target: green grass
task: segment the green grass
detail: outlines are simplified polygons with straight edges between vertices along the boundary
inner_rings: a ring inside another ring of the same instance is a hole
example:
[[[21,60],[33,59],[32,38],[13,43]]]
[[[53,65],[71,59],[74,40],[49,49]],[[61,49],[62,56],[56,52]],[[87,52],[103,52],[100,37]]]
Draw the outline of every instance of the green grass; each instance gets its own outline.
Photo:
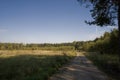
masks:
[[[28,53],[22,54],[24,53],[20,54],[19,52],[19,55],[15,53],[6,54],[2,53],[0,56],[0,80],[47,80],[50,76],[56,72],[57,72],[58,68],[60,67],[67,62],[76,55],[75,54],[74,52],[62,52],[58,54],[61,54],[59,55],[49,55],[49,53],[45,55],[41,55],[41,53],[39,54],[40,53],[34,54],[26,54]],[[16,55],[13,55],[14,54]]]
[[[118,55],[108,54],[102,54],[94,53],[90,52],[92,53],[85,53],[85,54],[93,63],[94,64],[101,70],[105,72],[112,80],[120,80],[120,64]]]

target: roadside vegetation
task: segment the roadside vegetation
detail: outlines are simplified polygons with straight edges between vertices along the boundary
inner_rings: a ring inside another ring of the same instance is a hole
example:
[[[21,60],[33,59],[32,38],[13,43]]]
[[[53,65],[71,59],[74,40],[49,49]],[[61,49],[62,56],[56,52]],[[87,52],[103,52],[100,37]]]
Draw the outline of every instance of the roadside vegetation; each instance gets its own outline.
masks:
[[[35,52],[27,51],[1,51],[0,54],[0,80],[47,80],[48,77],[57,72],[57,71],[61,66],[69,61],[76,55],[74,51],[65,51],[67,52],[63,51],[33,51]]]
[[[109,80],[120,80],[120,75],[119,77],[120,73],[120,64],[118,55],[108,54],[101,54],[94,52],[85,52],[84,55],[85,53],[86,57],[92,61],[94,65],[95,65],[102,71],[106,73],[109,77],[110,78],[112,78]]]

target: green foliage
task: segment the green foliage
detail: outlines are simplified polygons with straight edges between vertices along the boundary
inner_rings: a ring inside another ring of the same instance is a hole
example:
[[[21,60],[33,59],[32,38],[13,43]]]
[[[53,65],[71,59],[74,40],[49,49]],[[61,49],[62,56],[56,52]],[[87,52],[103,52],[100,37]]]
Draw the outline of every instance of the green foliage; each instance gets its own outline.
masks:
[[[120,75],[119,77],[120,73],[120,69],[119,56],[114,54],[102,54],[96,53],[90,52],[92,53],[85,53],[86,56],[100,69],[106,73],[112,78],[115,78],[111,80],[120,80]]]
[[[0,43],[0,50],[57,50],[55,51],[60,50],[64,50],[65,51],[70,50],[74,50],[74,47],[72,43],[68,43],[54,44],[47,44],[49,43],[41,44],[29,44],[15,43]]]
[[[41,55],[41,53],[36,55],[30,54],[22,54],[20,55],[16,54],[14,55],[16,56],[11,56],[11,55],[15,54],[13,53],[10,55],[9,56],[8,55],[4,56],[4,58],[1,54],[0,57],[0,80],[47,80],[49,76],[50,76],[56,72],[57,72],[58,68],[60,67],[67,62],[72,58],[73,58],[75,53],[72,53],[70,54],[66,52],[63,53],[67,55]],[[4,53],[2,54],[4,55]],[[8,56],[8,57],[7,57],[5,56]]]
[[[84,43],[83,41],[75,41],[72,43],[75,49],[76,50],[80,51],[83,50],[82,47]]]
[[[105,53],[114,54],[112,53],[117,54],[119,54],[119,47],[118,42],[119,44],[118,35],[118,30],[115,29],[110,32],[105,32],[105,34],[99,38],[97,38],[93,41],[88,41],[83,44],[83,50],[88,51],[94,51],[102,53],[102,54]]]
[[[81,41],[74,41],[73,43],[69,43],[53,44],[46,43],[44,44],[23,44],[21,43],[22,44],[14,43],[0,43],[0,50],[47,50],[62,51],[76,50],[80,51],[84,50],[85,51],[94,51],[102,53],[111,53],[118,54],[119,52],[119,47],[118,42],[119,44],[118,35],[118,30],[115,29],[110,32],[105,32],[105,34],[99,38],[97,38],[93,41],[85,41],[87,42]]]
[[[85,2],[86,6],[86,7],[90,7],[91,17],[92,15],[93,21],[85,21],[86,23],[91,25],[91,24],[100,26],[115,25],[116,24],[115,21],[116,20],[118,19],[118,14],[119,10],[118,12],[118,7],[120,7],[120,3],[119,0],[76,0],[82,4],[84,4]]]

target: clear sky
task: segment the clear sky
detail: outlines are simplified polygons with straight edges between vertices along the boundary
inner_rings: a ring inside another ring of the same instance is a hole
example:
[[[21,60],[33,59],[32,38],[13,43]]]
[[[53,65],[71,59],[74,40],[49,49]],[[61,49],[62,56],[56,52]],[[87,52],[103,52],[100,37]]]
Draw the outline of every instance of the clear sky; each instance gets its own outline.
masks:
[[[78,0],[0,0],[0,42],[10,42],[29,43],[59,43],[64,42],[81,41],[92,40],[100,36],[106,31],[110,31],[111,28],[109,27],[102,27],[104,28],[97,27],[97,29],[96,30],[96,26],[90,26],[84,23],[85,20],[92,20],[88,9],[80,5],[77,1]]]

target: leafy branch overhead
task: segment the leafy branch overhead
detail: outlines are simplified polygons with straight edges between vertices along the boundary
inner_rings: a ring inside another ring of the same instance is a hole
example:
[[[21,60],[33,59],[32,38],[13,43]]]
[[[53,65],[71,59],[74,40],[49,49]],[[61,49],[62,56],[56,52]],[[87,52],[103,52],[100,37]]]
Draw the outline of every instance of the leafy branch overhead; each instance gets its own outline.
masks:
[[[93,21],[85,21],[86,23],[92,25],[90,24],[101,26],[105,26],[109,25],[113,26],[111,25],[116,25],[115,20],[117,20],[118,16],[118,0],[78,0],[78,2],[82,3],[80,4],[86,3],[86,7],[90,7],[91,4],[92,9],[90,10],[92,18],[93,18]]]

